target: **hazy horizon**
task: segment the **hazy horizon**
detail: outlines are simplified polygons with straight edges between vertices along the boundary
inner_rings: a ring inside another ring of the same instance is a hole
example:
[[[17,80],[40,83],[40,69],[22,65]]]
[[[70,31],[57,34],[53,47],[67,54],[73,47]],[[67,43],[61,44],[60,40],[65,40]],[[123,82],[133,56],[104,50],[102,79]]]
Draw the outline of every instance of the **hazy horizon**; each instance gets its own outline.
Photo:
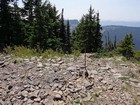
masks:
[[[61,2],[60,0],[50,0],[51,3],[56,6],[57,10],[58,9],[60,13],[63,7],[64,9],[64,17],[67,19],[77,19],[79,20],[83,15],[87,13],[90,6],[91,4],[95,11],[100,13],[100,19],[102,20],[119,21],[140,21],[140,14],[138,14],[140,9],[140,1],[124,0],[92,0],[79,0],[73,1],[75,0],[69,0]]]
[[[124,0],[91,0],[79,0],[73,1],[75,0],[69,0],[61,2],[60,0],[49,0],[51,4],[56,6],[56,7],[60,14],[63,7],[64,9],[64,18],[67,19],[76,19],[80,20],[83,15],[87,13],[90,6],[91,4],[95,11],[100,13],[100,17],[101,21],[115,21],[136,22],[140,22],[140,14],[138,14],[140,9],[140,1]],[[21,0],[19,0],[20,7],[22,5]]]

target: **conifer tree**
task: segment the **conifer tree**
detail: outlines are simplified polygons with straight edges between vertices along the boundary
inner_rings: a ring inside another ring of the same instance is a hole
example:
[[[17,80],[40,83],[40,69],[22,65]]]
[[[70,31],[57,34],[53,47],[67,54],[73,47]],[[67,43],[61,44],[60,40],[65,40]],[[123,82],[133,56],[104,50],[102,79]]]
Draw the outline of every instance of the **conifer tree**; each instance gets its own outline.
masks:
[[[12,19],[10,11],[10,7],[9,6],[10,0],[1,0],[0,3],[0,47],[3,47],[7,45],[10,45],[11,41],[11,37],[12,29],[11,28],[12,26],[11,21],[12,23]]]
[[[70,27],[69,20],[67,20],[66,31],[66,51],[69,53],[71,53],[71,49],[70,36],[71,32],[70,34]]]
[[[66,33],[65,28],[64,19],[63,12],[64,14],[64,9],[62,9],[60,20],[60,36],[62,49],[65,54],[66,50]]]
[[[118,49],[119,53],[120,53],[128,59],[131,59],[129,58],[134,56],[134,49],[133,38],[132,34],[126,34],[126,35],[122,41],[120,42],[118,47],[120,47]]]
[[[12,27],[11,27],[13,31],[12,31],[11,35],[12,33],[11,42],[13,45],[25,45],[24,38],[25,40],[25,35],[24,37],[25,33],[25,30],[21,17],[20,13],[21,15],[21,10],[18,6],[17,2],[19,1],[17,0],[13,0],[12,2],[13,6],[11,8],[11,15],[13,20],[12,21]]]
[[[86,48],[86,52],[96,52],[100,50],[102,46],[102,40],[101,42],[102,34],[100,33],[101,27],[99,19],[99,13],[96,14],[94,10],[94,8],[93,10],[91,6],[88,13],[89,14],[84,15],[81,19],[79,24],[76,29],[74,35],[72,36],[73,44],[74,48],[80,50],[82,52],[84,52]]]
[[[46,26],[50,26],[48,28],[48,37],[47,42],[48,48],[50,48],[56,51],[60,51],[61,47],[61,43],[60,32],[60,15],[58,13],[58,11],[57,11],[55,6],[52,6],[49,2],[48,7],[48,14],[46,10],[46,15],[50,16],[49,17],[47,23],[49,24]]]
[[[117,49],[117,36],[115,34],[114,45],[114,49]]]
[[[34,45],[33,38],[35,34],[34,30],[35,31],[34,27],[35,23],[34,22],[35,18],[34,13],[35,4],[35,0],[22,0],[22,1],[24,5],[23,9],[22,10],[22,16],[24,24],[25,30],[25,40],[28,46],[29,44],[30,47],[34,47]]]

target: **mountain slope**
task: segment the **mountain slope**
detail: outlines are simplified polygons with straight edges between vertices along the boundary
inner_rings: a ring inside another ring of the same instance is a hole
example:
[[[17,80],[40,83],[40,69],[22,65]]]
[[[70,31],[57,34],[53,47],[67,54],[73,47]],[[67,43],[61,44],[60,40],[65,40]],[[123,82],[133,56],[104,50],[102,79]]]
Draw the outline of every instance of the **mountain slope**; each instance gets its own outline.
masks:
[[[112,25],[108,26],[103,26],[103,31],[102,29],[103,36],[103,40],[105,40],[105,34],[106,36],[109,35],[111,40],[113,41],[115,37],[116,34],[117,37],[117,41],[119,41],[123,39],[126,34],[132,33],[133,37],[133,41],[135,45],[135,49],[140,49],[140,27],[133,27],[121,26],[117,26]]]
[[[71,20],[69,20],[70,26],[71,33],[75,28],[76,28],[79,23],[79,21],[75,19]],[[67,24],[67,20],[65,20],[64,23]]]
[[[102,29],[103,37],[103,41],[105,41],[105,34],[106,36],[109,35],[111,40],[114,41],[115,35],[117,36],[117,41],[119,41],[123,39],[126,34],[128,34],[132,33],[133,35],[134,42],[135,46],[135,49],[138,49],[136,50],[140,49],[140,27],[137,27],[138,26],[140,25],[139,23],[131,22],[119,22],[121,23],[117,22],[115,23],[107,21],[103,21],[105,22],[101,22],[101,23],[103,30]],[[75,19],[73,20],[69,20],[71,28],[70,27],[72,33],[73,29],[74,30],[79,23],[79,21]],[[123,24],[127,26],[114,25],[102,26],[105,24]],[[65,19],[65,23],[66,25],[66,21]],[[131,27],[128,25],[132,25]],[[136,27],[132,27],[132,26],[136,26]]]

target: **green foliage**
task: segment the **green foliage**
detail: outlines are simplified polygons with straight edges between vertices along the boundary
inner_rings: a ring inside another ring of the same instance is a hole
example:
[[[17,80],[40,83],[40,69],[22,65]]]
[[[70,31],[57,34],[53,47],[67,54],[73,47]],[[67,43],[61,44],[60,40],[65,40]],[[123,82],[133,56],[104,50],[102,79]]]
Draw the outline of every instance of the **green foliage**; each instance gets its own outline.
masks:
[[[94,8],[93,10],[91,6],[89,12],[89,13],[85,15],[81,18],[80,22],[76,29],[73,33],[72,38],[73,48],[77,50],[81,50],[79,51],[84,52],[86,48],[86,52],[97,52],[100,48],[101,50],[102,44],[102,40],[101,42],[102,34],[100,32],[101,29],[99,17],[99,13],[96,14],[94,10]]]
[[[94,58],[108,58],[118,56],[119,54],[114,50],[115,51],[112,51],[108,52],[104,51],[97,53],[95,53],[91,56]]]
[[[117,47],[116,42],[117,44],[116,38],[116,34],[115,36],[114,43],[111,39],[110,41],[110,36],[108,34],[108,39],[106,35],[105,34],[105,43],[104,50],[109,52],[115,50],[116,50]]]
[[[65,43],[66,47],[66,52],[70,54],[71,52],[71,48],[70,37],[71,39],[70,35],[71,35],[70,31],[70,27],[69,20],[67,20],[66,31],[66,45]]]
[[[19,46],[9,47],[9,46],[6,48],[4,48],[5,53],[7,54],[11,54],[18,57],[26,57],[37,56],[40,54],[35,50],[37,49],[31,49],[23,46]]]
[[[135,51],[134,55],[135,53],[134,58],[138,61],[140,61],[140,51]]]
[[[129,58],[134,57],[134,49],[133,38],[132,34],[127,34],[124,39],[120,42],[118,46],[119,48],[118,47],[118,52],[124,56],[128,59],[131,59]]]
[[[64,56],[64,54],[62,53],[56,52],[50,49],[51,50],[48,50],[42,53],[41,55],[43,58],[47,58],[60,57]]]
[[[73,50],[72,53],[72,55],[76,56],[80,56],[80,51],[78,50]]]
[[[119,79],[123,80],[127,80],[131,77],[125,76],[121,77],[119,77]]]

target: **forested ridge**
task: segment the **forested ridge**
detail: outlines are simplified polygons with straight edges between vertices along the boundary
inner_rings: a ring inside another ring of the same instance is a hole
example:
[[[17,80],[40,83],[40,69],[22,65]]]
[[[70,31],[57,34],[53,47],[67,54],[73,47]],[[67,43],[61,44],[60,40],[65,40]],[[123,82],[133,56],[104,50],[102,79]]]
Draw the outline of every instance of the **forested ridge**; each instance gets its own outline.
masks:
[[[118,36],[115,36],[113,42],[110,38],[110,36],[105,36],[105,41],[103,44],[102,40],[102,36],[103,36],[101,32],[102,28],[100,24],[100,18],[99,13],[94,10],[91,5],[87,13],[82,16],[79,22],[79,23],[73,32],[70,31],[70,25],[69,20],[65,21],[64,14],[64,12],[68,12],[62,8],[62,11],[58,11],[56,7],[53,5],[47,0],[46,1],[40,0],[22,0],[23,5],[24,6],[20,8],[18,4],[19,0],[1,0],[0,3],[0,46],[1,50],[2,50],[8,46],[12,47],[14,50],[14,46],[23,46],[30,49],[36,49],[36,51],[41,52],[48,51],[46,50],[51,50],[65,54],[69,54],[76,50],[83,53],[84,52],[90,53],[97,52],[105,52],[116,51],[121,54],[127,57],[127,58],[135,56],[133,52],[132,54],[134,47],[133,40],[133,36],[131,33],[125,36],[129,38],[124,38],[119,44],[117,43],[116,38]],[[124,51],[123,53],[118,49],[123,49]],[[121,42],[125,40],[124,43]],[[125,43],[125,42],[129,42],[130,43]],[[132,56],[127,56],[130,55]]]
[[[95,46],[101,48],[101,42],[98,43],[92,40],[97,40],[95,38],[100,41],[101,37],[100,29],[101,29],[100,23],[99,20],[99,13],[95,13],[94,8],[93,10],[91,6],[88,13],[89,14],[84,15],[80,21],[80,23],[73,35],[78,34],[72,38],[71,38],[72,34],[71,36],[69,22],[68,20],[66,25],[65,23],[64,25],[64,17],[63,13],[65,12],[63,8],[60,14],[58,11],[54,5],[53,5],[48,1],[43,2],[42,0],[24,0],[22,1],[24,6],[19,8],[18,4],[18,0],[1,0],[0,5],[0,34],[1,39],[0,42],[0,46],[3,47],[17,45],[21,45],[26,46],[32,48],[40,48],[44,50],[51,49],[55,51],[62,51],[65,53],[70,53],[72,48],[73,49],[78,49],[82,51],[83,47],[87,47],[91,53],[91,51],[97,51],[97,47],[96,49]],[[85,43],[82,38],[87,37],[87,42],[92,44],[83,45]],[[83,41],[83,42],[79,42],[79,41],[74,38],[76,37],[80,37],[81,41]],[[75,43],[79,43],[83,44],[82,46],[80,45],[75,44]],[[83,28],[86,28],[85,32],[84,32]],[[70,39],[75,39],[75,40],[70,41],[72,40]],[[94,45],[96,43],[98,46]],[[92,42],[90,41],[95,42],[91,43]]]

